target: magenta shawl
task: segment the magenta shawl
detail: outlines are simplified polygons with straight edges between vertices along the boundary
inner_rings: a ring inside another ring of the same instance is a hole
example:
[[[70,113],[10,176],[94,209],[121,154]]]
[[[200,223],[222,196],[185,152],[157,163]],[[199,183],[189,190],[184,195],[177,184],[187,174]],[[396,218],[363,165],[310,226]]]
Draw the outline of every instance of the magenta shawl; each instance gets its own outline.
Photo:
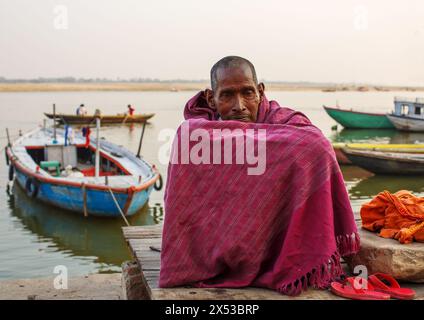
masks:
[[[235,288],[249,286],[264,287],[276,290],[284,294],[295,295],[310,286],[317,288],[326,288],[334,279],[342,274],[340,256],[349,255],[359,250],[359,237],[344,182],[331,145],[318,128],[312,125],[305,115],[287,108],[281,108],[278,103],[264,98],[259,108],[257,123],[244,123],[236,121],[217,121],[217,112],[208,107],[202,91],[187,103],[184,113],[191,131],[200,128],[208,130],[212,139],[212,129],[266,129],[266,171],[261,175],[248,175],[246,170],[247,164],[188,164],[169,164],[165,196],[165,216],[161,256],[160,287],[191,285],[197,287],[218,287]],[[176,154],[176,141],[181,143],[181,126],[175,139],[172,154]],[[191,149],[195,142],[190,142]]]

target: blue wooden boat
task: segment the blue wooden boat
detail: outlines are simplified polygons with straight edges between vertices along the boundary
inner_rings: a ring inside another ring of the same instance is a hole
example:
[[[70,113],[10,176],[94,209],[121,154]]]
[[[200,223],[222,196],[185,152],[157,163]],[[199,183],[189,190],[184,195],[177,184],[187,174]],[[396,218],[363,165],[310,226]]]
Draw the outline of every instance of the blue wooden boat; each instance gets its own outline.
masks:
[[[80,134],[75,134],[70,144],[65,131],[46,128],[39,128],[21,137],[6,148],[6,156],[9,167],[9,180],[14,179],[30,197],[50,204],[57,207],[79,213],[86,216],[120,217],[134,215],[145,205],[153,188],[158,189],[162,186],[156,186],[157,182],[162,182],[161,178],[155,167],[150,165],[142,159],[138,158],[126,149],[101,139],[97,140],[92,138],[88,140]]]

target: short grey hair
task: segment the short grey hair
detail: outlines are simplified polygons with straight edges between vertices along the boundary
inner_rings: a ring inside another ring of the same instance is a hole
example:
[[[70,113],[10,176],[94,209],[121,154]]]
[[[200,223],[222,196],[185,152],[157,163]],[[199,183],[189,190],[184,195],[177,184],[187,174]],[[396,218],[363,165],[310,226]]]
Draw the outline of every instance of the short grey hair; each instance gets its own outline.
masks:
[[[225,69],[226,68],[230,68],[239,67],[243,65],[247,65],[250,69],[252,73],[253,79],[256,85],[258,82],[256,72],[254,67],[252,63],[248,60],[244,58],[237,56],[226,56],[214,64],[210,72],[211,84],[212,90],[216,91],[217,83],[217,70],[221,68]]]

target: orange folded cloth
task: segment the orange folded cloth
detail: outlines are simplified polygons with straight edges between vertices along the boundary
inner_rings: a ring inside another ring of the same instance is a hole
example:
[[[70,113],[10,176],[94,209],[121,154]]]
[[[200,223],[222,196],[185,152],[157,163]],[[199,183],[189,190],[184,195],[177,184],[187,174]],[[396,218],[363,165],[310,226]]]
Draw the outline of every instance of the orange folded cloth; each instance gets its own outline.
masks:
[[[370,231],[379,232],[379,236],[386,238],[393,238],[399,240],[401,244],[410,243],[413,241],[424,242],[424,197],[417,197],[408,191],[402,190],[392,194],[387,191],[380,192],[371,202],[362,205],[360,213],[362,221],[362,227]]]

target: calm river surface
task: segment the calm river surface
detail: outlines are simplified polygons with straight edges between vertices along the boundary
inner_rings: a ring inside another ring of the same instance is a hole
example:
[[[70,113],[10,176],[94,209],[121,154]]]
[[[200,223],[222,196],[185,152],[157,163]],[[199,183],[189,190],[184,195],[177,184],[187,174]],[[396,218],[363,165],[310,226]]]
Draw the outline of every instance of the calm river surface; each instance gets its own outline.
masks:
[[[130,256],[121,232],[123,222],[119,220],[84,218],[73,213],[61,211],[29,199],[19,188],[13,188],[13,195],[7,194],[8,172],[3,153],[0,159],[0,279],[27,278],[51,276],[56,265],[64,265],[68,267],[69,277],[101,272],[119,272],[122,261],[128,260]],[[142,149],[142,156],[148,161],[156,165],[166,181],[166,165],[159,161],[159,149],[166,143],[157,139],[162,128],[176,129],[183,119],[182,111],[185,103],[196,92],[31,92],[27,93],[0,93],[0,144],[3,148],[7,143],[5,130],[6,126],[14,139],[20,131],[25,132],[41,124],[43,120],[43,112],[50,112],[55,102],[58,112],[73,113],[79,104],[84,103],[90,113],[99,108],[103,114],[113,114],[125,112],[127,104],[134,104],[137,113],[155,113],[145,132]],[[333,106],[337,103],[342,106],[370,112],[387,112],[392,109],[394,95],[415,97],[415,93],[373,92],[336,92],[332,93],[316,92],[267,92],[268,98],[276,100],[283,106],[287,106],[305,113],[332,141],[355,141],[360,142],[371,141],[383,143],[424,143],[424,134],[412,133],[402,133],[392,130],[341,130],[340,125],[337,132],[330,130],[335,123],[322,108],[323,104]],[[424,181],[418,177],[401,177],[375,176],[356,167],[347,166],[342,169],[354,210],[359,210],[361,204],[368,201],[379,192],[385,189],[393,192],[402,189],[410,190],[424,197]],[[142,126],[125,125],[120,127],[103,127],[100,135],[115,143],[122,145],[136,153]],[[130,219],[131,225],[145,225],[159,223],[163,218],[163,191],[153,191],[148,205],[138,214]]]

